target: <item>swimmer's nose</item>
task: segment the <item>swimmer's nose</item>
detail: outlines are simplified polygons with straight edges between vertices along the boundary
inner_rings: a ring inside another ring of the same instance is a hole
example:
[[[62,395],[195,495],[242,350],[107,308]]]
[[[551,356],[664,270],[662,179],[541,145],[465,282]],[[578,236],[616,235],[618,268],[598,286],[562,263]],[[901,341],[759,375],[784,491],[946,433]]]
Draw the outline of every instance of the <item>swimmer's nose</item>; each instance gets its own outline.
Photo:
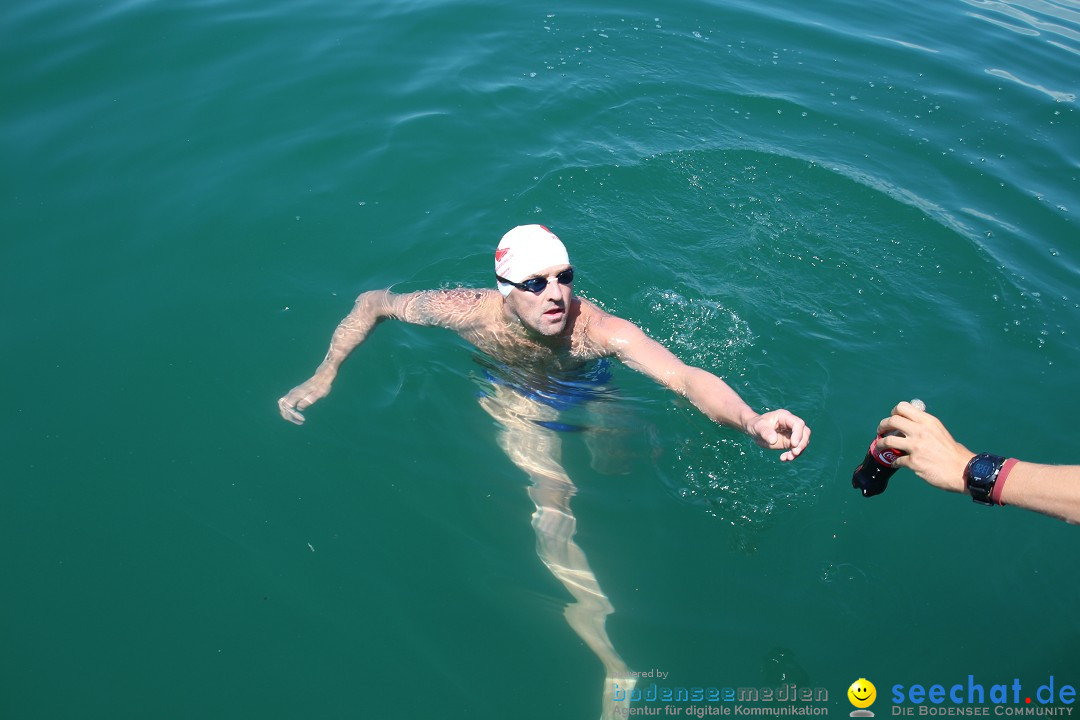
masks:
[[[559,283],[550,278],[548,283],[545,287],[543,294],[543,298],[546,300],[551,300],[557,303],[561,303],[562,296]]]

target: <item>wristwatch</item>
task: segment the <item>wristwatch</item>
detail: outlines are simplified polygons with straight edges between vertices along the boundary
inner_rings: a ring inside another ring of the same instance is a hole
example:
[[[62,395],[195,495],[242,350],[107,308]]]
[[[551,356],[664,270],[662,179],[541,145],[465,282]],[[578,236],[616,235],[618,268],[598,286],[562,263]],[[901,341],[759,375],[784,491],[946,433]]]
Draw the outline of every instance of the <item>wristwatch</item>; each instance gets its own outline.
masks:
[[[987,453],[982,453],[974,456],[967,465],[964,472],[964,478],[967,490],[971,495],[974,502],[983,505],[996,505],[991,499],[991,494],[1006,458]]]

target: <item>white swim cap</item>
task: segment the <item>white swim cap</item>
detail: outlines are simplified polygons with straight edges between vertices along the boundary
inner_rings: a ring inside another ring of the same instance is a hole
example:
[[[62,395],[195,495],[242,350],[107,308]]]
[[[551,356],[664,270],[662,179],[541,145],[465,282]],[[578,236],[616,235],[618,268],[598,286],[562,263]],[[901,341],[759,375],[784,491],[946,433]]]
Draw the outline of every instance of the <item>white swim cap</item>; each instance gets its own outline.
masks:
[[[497,275],[513,282],[520,282],[550,267],[570,264],[566,248],[556,235],[543,225],[533,224],[519,226],[512,229],[503,236],[495,253],[495,271]],[[498,281],[498,289],[503,296],[508,296],[512,289],[512,285]]]

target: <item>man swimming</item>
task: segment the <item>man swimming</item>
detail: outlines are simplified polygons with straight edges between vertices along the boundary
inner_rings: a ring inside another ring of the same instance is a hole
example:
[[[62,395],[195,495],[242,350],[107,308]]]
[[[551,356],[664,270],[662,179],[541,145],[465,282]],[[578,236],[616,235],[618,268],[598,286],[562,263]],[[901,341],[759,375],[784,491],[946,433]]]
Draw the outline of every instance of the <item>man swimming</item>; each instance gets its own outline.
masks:
[[[713,421],[742,431],[762,447],[782,451],[781,461],[791,461],[805,450],[811,431],[800,418],[783,409],[757,414],[722,379],[705,370],[687,365],[632,323],[612,315],[572,293],[573,271],[565,246],[552,232],[540,225],[518,226],[504,235],[495,253],[495,269],[499,293],[486,289],[452,289],[396,294],[386,290],[363,292],[333,334],[329,350],[313,376],[278,400],[282,417],[296,424],[304,423],[303,411],[328,394],[344,359],[367,338],[376,323],[386,319],[450,328],[488,355],[509,366],[527,366],[535,373],[566,371],[600,358],[613,357],[685,397]]]
[[[741,430],[763,447],[782,451],[781,461],[791,461],[806,449],[811,431],[801,419],[784,409],[756,414],[722,379],[702,369],[687,365],[636,326],[572,294],[574,271],[563,243],[543,225],[516,226],[503,237],[494,255],[498,292],[486,289],[453,289],[397,294],[384,290],[361,293],[353,309],[335,330],[326,356],[313,376],[278,400],[281,417],[302,425],[306,409],[328,394],[344,359],[366,339],[377,322],[391,318],[421,325],[434,325],[454,330],[487,356],[492,390],[480,398],[480,405],[499,422],[498,442],[509,458],[530,477],[529,495],[536,509],[532,516],[538,557],[576,600],[564,609],[567,622],[603,663],[606,675],[602,699],[602,719],[627,716],[635,678],[611,643],[604,625],[613,608],[589,565],[584,552],[573,539],[577,523],[569,504],[577,489],[561,464],[561,431],[583,428],[558,422],[559,412],[589,396],[584,387],[607,379],[606,369],[595,364],[612,357],[684,396],[715,422]]]

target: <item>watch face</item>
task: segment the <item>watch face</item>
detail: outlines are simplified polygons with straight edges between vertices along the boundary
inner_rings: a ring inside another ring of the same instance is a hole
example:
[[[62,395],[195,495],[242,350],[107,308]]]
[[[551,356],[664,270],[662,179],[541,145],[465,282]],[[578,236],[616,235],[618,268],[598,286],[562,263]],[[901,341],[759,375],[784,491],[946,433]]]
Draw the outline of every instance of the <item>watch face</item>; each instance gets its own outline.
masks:
[[[976,456],[971,460],[965,474],[967,488],[974,502],[984,505],[991,505],[995,504],[991,497],[996,478],[1004,459],[994,455],[984,453]]]
[[[985,479],[994,473],[994,461],[987,458],[979,458],[971,467],[971,476],[983,480]]]
[[[992,475],[996,465],[993,459],[986,457],[978,457],[971,467],[971,475],[974,480],[986,480]]]

